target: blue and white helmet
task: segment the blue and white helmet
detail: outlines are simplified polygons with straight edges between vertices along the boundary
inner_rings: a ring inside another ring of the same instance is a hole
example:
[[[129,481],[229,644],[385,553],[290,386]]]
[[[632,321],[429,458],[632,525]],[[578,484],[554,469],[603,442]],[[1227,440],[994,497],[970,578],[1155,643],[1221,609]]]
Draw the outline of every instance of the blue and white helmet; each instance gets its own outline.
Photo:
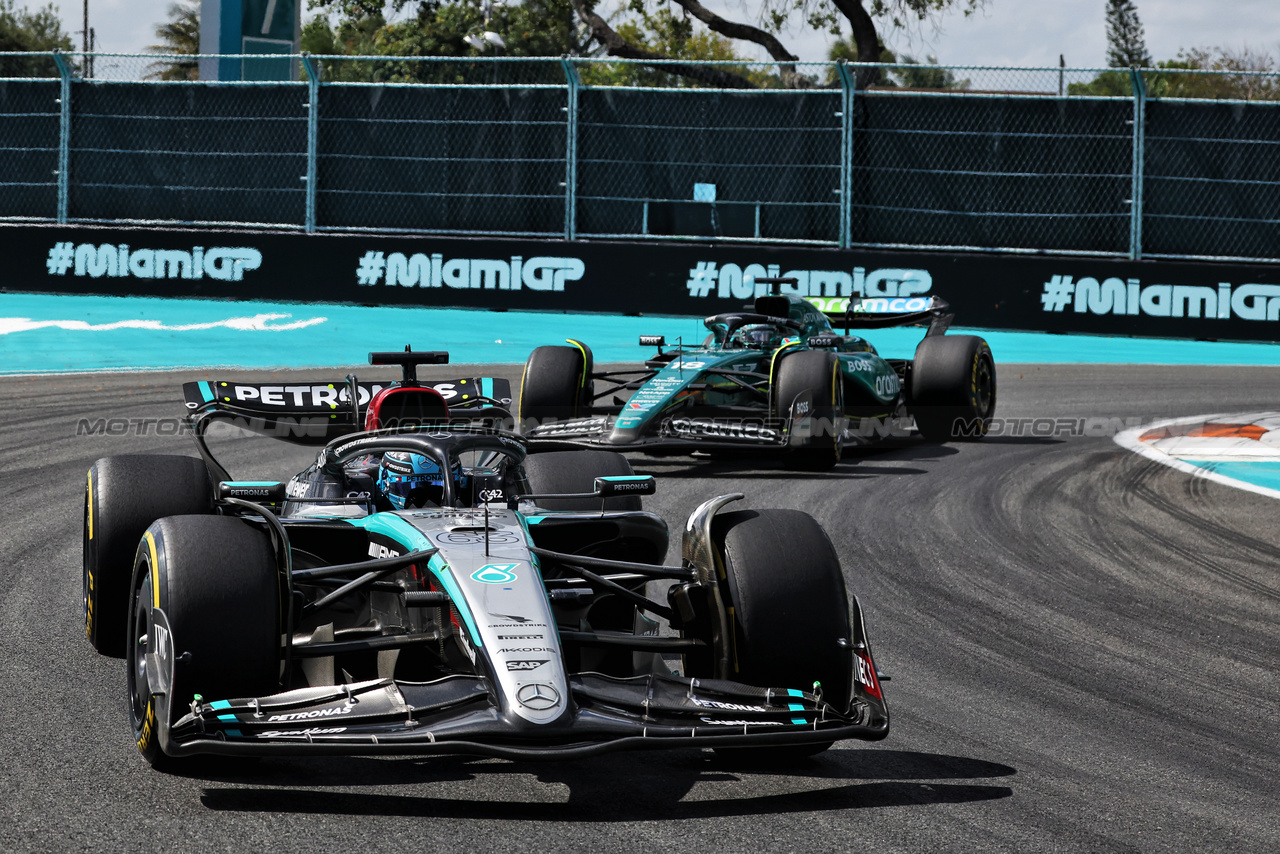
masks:
[[[426,455],[397,451],[389,451],[384,454],[378,470],[377,485],[396,510],[442,504],[444,493],[444,475],[439,464]]]

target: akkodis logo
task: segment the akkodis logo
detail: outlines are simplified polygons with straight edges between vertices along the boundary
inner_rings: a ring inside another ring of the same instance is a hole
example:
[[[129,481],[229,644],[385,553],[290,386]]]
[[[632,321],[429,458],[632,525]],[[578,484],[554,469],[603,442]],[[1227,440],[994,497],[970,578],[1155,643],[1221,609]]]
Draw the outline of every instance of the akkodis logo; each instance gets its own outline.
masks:
[[[410,256],[396,251],[384,256],[383,252],[368,251],[360,259],[356,271],[357,283],[362,286],[383,285],[403,287],[518,290],[522,288],[540,291],[563,291],[566,282],[580,280],[586,270],[582,259],[572,257],[537,256],[526,258],[512,255],[509,260],[455,258],[446,260],[441,253],[430,254],[415,253]]]
[[[250,247],[210,247],[194,246],[191,251],[167,249],[131,249],[128,244],[102,244],[57,242],[49,252],[46,264],[49,274],[63,276],[69,273],[78,277],[130,277],[144,279],[200,279],[206,277],[227,281],[242,281],[246,272],[258,269],[262,260],[261,251]]]
[[[699,261],[689,272],[686,287],[692,297],[708,297],[713,295],[720,298],[749,299],[770,293],[769,286],[757,283],[757,279],[768,277],[795,278],[797,284],[781,286],[781,292],[806,297],[850,297],[856,294],[868,297],[908,297],[929,292],[932,286],[932,277],[928,270],[889,268],[869,272],[864,267],[854,267],[851,272],[836,270],[781,270],[780,265],[749,264],[745,266],[729,263],[718,266],[714,261]]]
[[[1235,317],[1243,320],[1264,321],[1280,321],[1280,285],[1252,284],[1233,285],[1225,281],[1213,286],[1154,284],[1144,286],[1138,278],[1107,278],[1101,281],[1090,276],[1075,280],[1070,276],[1054,275],[1044,285],[1041,300],[1045,312],[1062,312],[1069,306],[1077,313],[1184,318],[1229,319]]]

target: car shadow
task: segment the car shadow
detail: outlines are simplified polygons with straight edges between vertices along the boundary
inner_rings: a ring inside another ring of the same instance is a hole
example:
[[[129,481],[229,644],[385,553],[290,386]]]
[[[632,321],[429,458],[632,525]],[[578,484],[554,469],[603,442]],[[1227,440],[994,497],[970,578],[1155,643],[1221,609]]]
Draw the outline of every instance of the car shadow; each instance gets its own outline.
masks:
[[[494,820],[591,821],[683,820],[899,806],[982,802],[1011,797],[1011,786],[976,782],[1017,774],[1011,766],[972,758],[893,750],[840,749],[786,765],[762,764],[758,757],[725,757],[705,751],[677,750],[655,759],[653,754],[619,754],[571,762],[537,763],[468,758],[265,760],[226,780],[232,785],[205,787],[201,804],[214,811],[421,817],[432,816]],[[443,784],[456,787],[449,797],[360,792],[362,786]],[[529,790],[514,778],[532,776],[562,801],[512,798],[510,793]],[[764,777],[771,793],[743,795],[730,788],[708,788],[727,796],[684,800],[695,786],[720,787],[742,782],[741,791],[759,792]],[[341,787],[344,791],[327,791],[322,787]]]

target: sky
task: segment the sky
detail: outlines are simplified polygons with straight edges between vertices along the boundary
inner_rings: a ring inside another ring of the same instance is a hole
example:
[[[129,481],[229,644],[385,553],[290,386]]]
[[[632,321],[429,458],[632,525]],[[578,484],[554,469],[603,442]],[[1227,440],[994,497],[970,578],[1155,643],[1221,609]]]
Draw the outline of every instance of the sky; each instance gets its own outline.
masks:
[[[1060,53],[1069,67],[1090,68],[1106,66],[1105,0],[987,0],[986,8],[966,17],[951,11],[913,33],[882,31],[882,37],[893,50],[920,58],[935,54],[939,63],[951,65],[1057,66]],[[1237,49],[1246,46],[1254,50],[1280,54],[1280,3],[1275,0],[1137,0],[1138,12],[1145,29],[1147,48],[1156,60],[1172,59],[1180,48],[1220,46]],[[154,28],[165,19],[171,0],[90,0],[90,25],[94,28],[99,52],[134,53],[155,42]],[[783,42],[804,61],[825,61],[830,36],[799,30],[783,36]],[[704,4],[730,19],[753,21],[758,4],[752,0],[704,0]],[[78,47],[84,6],[82,0],[53,0]],[[39,0],[18,0],[16,6],[36,9],[47,4]]]

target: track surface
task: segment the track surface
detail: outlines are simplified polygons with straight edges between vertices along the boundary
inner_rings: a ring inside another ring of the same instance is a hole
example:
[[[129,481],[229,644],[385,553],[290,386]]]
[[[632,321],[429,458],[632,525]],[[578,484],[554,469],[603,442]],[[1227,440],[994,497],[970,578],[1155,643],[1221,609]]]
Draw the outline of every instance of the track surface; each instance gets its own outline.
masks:
[[[1194,478],[1127,453],[1106,437],[1001,437],[984,443],[941,447],[916,443],[859,455],[827,476],[799,475],[759,465],[639,460],[637,469],[659,475],[660,494],[647,501],[677,528],[696,503],[713,494],[744,491],[749,506],[805,508],[829,530],[864,607],[894,718],[889,740],[872,745],[850,742],[791,770],[725,763],[698,751],[617,755],[581,762],[538,765],[474,759],[290,759],[212,766],[177,777],[151,771],[137,755],[128,732],[122,662],[97,656],[82,637],[80,567],[83,472],[96,457],[116,453],[191,452],[184,437],[75,435],[84,415],[136,418],[176,416],[185,373],[1,379],[0,476],[6,507],[0,545],[1,650],[0,850],[391,850],[746,851],[753,850],[1280,851],[1280,574],[1280,502]],[[999,414],[1010,417],[1158,418],[1275,406],[1280,368],[1001,366]],[[282,458],[279,444],[249,439],[229,446],[232,474],[269,477],[302,467],[305,451]],[[346,370],[273,375],[333,379]]]

